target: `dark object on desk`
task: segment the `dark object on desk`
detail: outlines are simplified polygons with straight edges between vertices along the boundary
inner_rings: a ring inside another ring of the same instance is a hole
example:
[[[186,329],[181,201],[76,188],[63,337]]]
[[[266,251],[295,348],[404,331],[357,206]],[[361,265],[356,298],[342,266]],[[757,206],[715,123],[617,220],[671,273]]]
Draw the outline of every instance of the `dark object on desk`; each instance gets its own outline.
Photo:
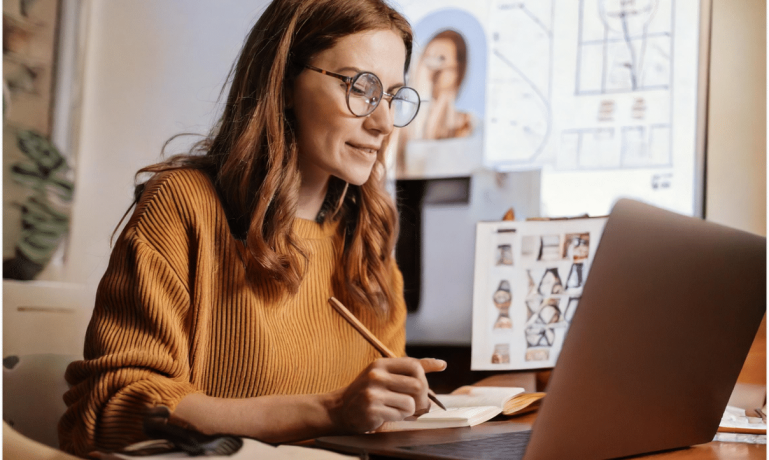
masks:
[[[487,460],[509,460],[510,458],[523,457],[525,450],[530,439],[531,431],[526,430],[516,432],[493,435],[478,439],[463,441],[463,448],[473,452],[476,458]],[[442,457],[450,456],[454,453],[455,447],[453,442],[446,442],[448,443],[408,446],[407,449],[416,452],[438,458]]]
[[[615,207],[606,226],[582,298],[549,383],[547,394],[536,421],[523,459],[591,459],[614,458],[685,447],[711,441],[766,308],[766,238],[683,216],[629,200],[620,200]],[[416,432],[318,438],[318,445],[347,452],[375,454],[403,458],[479,459],[477,449],[462,450],[465,439],[475,443],[487,436],[526,429],[519,424],[484,424],[471,428]],[[418,449],[453,443],[449,454],[419,453]],[[516,458],[511,449],[521,441],[508,435],[510,446],[496,448],[508,458]]]
[[[143,431],[150,439],[168,441],[164,444],[140,443],[121,452],[130,455],[148,455],[161,453],[152,449],[158,448],[165,452],[172,451],[181,451],[186,453],[190,456],[226,456],[235,454],[243,445],[243,440],[238,437],[226,435],[206,435],[194,430],[167,423],[170,413],[166,407],[157,407],[145,416],[143,423]]]

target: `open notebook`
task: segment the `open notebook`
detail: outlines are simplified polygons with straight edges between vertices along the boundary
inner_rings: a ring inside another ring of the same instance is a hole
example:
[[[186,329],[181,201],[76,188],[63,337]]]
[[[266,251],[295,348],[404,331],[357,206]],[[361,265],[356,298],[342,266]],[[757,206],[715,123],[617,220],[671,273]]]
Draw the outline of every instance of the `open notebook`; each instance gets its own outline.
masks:
[[[544,396],[544,393],[525,393],[523,388],[503,387],[484,387],[464,386],[447,395],[438,395],[438,399],[447,407],[446,411],[433,406],[431,411],[419,417],[396,422],[386,422],[376,431],[381,432],[415,430],[474,426],[489,420],[500,414],[509,415],[524,413],[536,409]]]
[[[718,428],[718,432],[727,432],[753,434],[766,434],[767,430],[767,426],[766,421],[761,418],[749,413],[744,409],[732,406],[727,406]]]

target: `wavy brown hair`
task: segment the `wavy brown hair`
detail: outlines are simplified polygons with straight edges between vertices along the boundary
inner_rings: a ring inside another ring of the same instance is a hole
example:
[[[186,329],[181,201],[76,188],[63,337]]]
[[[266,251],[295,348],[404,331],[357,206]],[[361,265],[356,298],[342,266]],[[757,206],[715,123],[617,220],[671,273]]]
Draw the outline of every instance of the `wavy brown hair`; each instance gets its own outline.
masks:
[[[221,120],[209,136],[197,143],[189,153],[176,155],[162,162],[140,169],[137,175],[186,168],[202,169],[211,177],[225,209],[233,235],[243,242],[242,256],[246,264],[249,281],[272,279],[291,293],[296,293],[303,278],[306,257],[292,232],[292,224],[296,213],[300,181],[294,117],[285,100],[286,91],[313,56],[334,46],[339,39],[359,32],[381,29],[392,30],[401,36],[406,48],[405,74],[409,65],[412,48],[412,31],[406,19],[382,0],[274,0],[266,9],[252,29],[231,72],[231,85]],[[384,188],[384,155],[388,139],[380,150],[370,178],[361,186],[350,185],[332,176],[327,195],[317,220],[340,221],[337,234],[338,262],[333,278],[335,295],[354,308],[369,307],[385,312],[396,298],[392,277],[393,251],[398,231],[398,217],[393,201]],[[136,200],[140,197],[144,184],[137,185]]]

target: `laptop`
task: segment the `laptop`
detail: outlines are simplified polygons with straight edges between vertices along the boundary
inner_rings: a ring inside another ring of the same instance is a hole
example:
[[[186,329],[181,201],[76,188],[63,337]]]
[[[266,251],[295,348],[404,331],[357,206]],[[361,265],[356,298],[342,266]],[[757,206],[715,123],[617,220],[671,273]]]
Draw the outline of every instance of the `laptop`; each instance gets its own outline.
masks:
[[[319,446],[343,452],[411,459],[606,459],[680,448],[711,441],[766,309],[766,238],[671,212],[625,198],[616,203],[607,222],[577,309],[547,389],[547,394],[533,427],[509,422],[488,422],[474,427],[325,437],[316,440]]]

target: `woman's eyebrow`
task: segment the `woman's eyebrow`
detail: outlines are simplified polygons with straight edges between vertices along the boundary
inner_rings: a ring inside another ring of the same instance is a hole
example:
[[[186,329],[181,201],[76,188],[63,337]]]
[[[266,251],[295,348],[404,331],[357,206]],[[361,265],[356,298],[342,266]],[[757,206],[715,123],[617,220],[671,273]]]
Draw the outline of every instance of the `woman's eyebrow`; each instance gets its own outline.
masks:
[[[350,66],[346,67],[340,68],[336,70],[336,73],[341,73],[346,71],[350,71],[356,74],[361,72],[361,70],[355,67],[351,67]]]

